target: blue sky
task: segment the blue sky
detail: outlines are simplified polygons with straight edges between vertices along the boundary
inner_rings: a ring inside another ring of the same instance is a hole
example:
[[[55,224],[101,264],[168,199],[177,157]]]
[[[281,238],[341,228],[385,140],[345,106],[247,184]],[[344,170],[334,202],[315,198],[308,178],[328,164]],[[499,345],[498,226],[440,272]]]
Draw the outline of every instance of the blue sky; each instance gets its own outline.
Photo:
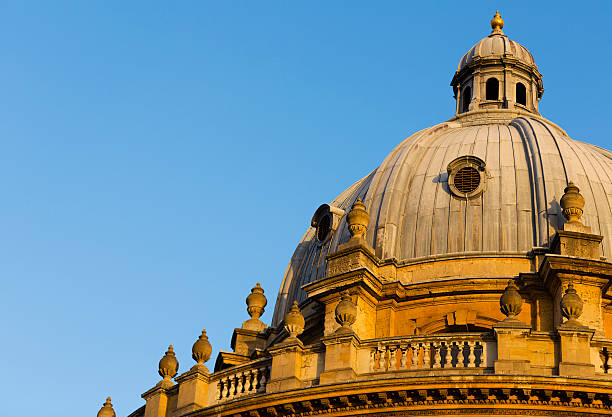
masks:
[[[392,148],[411,133],[452,117],[454,110],[450,81],[462,54],[490,31],[489,22],[497,7],[506,21],[505,33],[531,50],[545,80],[540,112],[577,139],[612,148],[609,126],[612,89],[611,5],[602,2],[513,2],[511,8],[498,1],[449,2],[283,1],[122,1],[4,1],[0,10],[3,59],[0,68],[0,233],[0,277],[2,285],[0,354],[5,360],[1,389],[4,415],[94,416],[108,394],[112,396],[118,416],[125,416],[144,403],[139,395],[157,382],[157,363],[169,344],[174,343],[182,372],[191,366],[190,349],[204,327],[214,348],[211,370],[218,350],[228,350],[232,331],[248,318],[244,299],[258,280],[266,291],[269,305],[262,320],[269,323],[284,271],[316,208],[374,169]]]

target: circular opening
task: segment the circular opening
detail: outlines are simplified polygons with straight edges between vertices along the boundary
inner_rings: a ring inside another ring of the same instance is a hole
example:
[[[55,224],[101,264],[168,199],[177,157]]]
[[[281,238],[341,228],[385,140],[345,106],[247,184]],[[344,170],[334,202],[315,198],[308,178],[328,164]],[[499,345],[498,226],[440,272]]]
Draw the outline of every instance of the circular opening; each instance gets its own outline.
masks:
[[[478,187],[480,183],[480,174],[476,168],[472,167],[464,167],[457,171],[454,177],[454,181],[453,181],[455,188],[464,194],[469,194],[475,191]]]
[[[324,242],[326,240],[330,233],[331,229],[331,217],[329,214],[321,217],[318,223],[317,228],[317,238],[320,242]]]

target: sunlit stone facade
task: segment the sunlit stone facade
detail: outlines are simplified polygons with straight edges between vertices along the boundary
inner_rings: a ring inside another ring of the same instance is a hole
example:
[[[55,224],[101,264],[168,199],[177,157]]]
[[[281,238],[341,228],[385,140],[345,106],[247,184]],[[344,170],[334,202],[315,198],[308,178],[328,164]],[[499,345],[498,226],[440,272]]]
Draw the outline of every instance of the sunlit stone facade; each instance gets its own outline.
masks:
[[[317,210],[286,271],[270,326],[259,320],[268,302],[258,283],[247,297],[249,319],[233,332],[232,352],[220,352],[212,372],[205,366],[212,348],[204,331],[193,346],[194,367],[179,376],[172,346],[159,363],[160,382],[141,395],[147,403],[131,417],[229,416],[258,417],[325,415],[453,416],[464,415],[604,416],[612,414],[612,262],[612,152],[571,139],[561,128],[539,115],[538,102],[543,92],[542,78],[528,49],[505,37],[500,15],[493,16],[491,34],[476,44],[461,60],[451,83],[457,102],[455,115],[448,121],[416,133],[397,146],[376,170]],[[109,399],[98,416],[113,417]]]

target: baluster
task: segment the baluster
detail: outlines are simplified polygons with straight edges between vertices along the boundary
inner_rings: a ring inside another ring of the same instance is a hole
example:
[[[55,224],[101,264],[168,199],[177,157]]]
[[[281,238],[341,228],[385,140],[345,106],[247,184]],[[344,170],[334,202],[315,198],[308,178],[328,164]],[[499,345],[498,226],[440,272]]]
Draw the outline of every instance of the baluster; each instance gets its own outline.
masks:
[[[230,386],[230,379],[231,378],[228,377],[224,378],[224,387],[225,393],[224,398],[229,398],[230,396],[230,391],[231,387]]]
[[[222,381],[221,379],[217,381],[216,392],[217,392],[216,397],[217,400],[221,400],[223,397],[223,388]]]
[[[245,393],[250,392],[254,389],[253,384],[253,371],[251,370],[249,370],[247,374],[246,372],[245,389]]]
[[[452,347],[453,343],[451,342],[445,342],[446,349],[445,352],[445,357],[444,355],[445,361],[444,368],[448,368],[452,367]]]
[[[260,383],[260,391],[265,391],[267,380],[266,374],[267,368],[261,368],[260,371],[261,376]]]
[[[253,390],[255,391],[259,389],[259,379],[260,375],[259,374],[259,370],[256,368],[252,370],[253,374],[252,385]]]
[[[486,368],[487,366],[487,353],[486,351],[487,347],[486,343],[482,342],[478,342],[481,346],[482,347],[480,359],[480,367]]]
[[[381,347],[380,349],[379,364],[379,372],[384,372],[386,369],[385,361],[385,357],[386,349]]]
[[[612,351],[611,353],[610,349],[606,349],[607,351],[607,358],[606,362],[607,370],[607,374],[612,374]]]
[[[236,383],[237,383],[236,379],[236,375],[235,374],[229,377],[230,384],[229,382],[230,389],[230,393],[229,398],[234,398],[236,395]]]
[[[439,342],[433,342],[432,347],[434,350],[434,355],[432,368],[441,368],[441,343]]]
[[[229,382],[229,377],[225,377],[224,379],[223,377],[223,389],[224,393],[223,394],[223,398],[228,398],[229,396],[229,389],[230,391]]]
[[[370,372],[374,372],[375,370],[375,362],[376,348],[371,351],[369,361],[369,368]]]
[[[236,396],[240,396],[243,392],[244,382],[243,382],[245,374],[242,372],[237,374],[237,385]]]
[[[400,356],[401,354],[400,363],[400,369],[404,370],[407,369],[407,353],[408,347],[402,347],[400,350]]]
[[[474,341],[468,341],[469,356],[468,357],[468,367],[475,367],[476,365],[476,358],[475,354],[476,342]]]
[[[391,371],[395,371],[396,369],[396,357],[397,351],[395,347],[389,347],[389,356],[390,354],[389,363],[389,370]]]
[[[605,373],[604,365],[604,361],[606,356],[606,352],[603,350],[599,350],[597,351],[595,369],[596,367],[596,373]],[[603,356],[604,360],[601,360]]]
[[[413,344],[411,344],[412,352],[411,365],[411,369],[416,370],[418,367],[418,362],[419,344],[417,343]]]
[[[428,343],[423,343],[423,348],[424,352],[423,357],[423,368],[429,369],[430,367],[430,344]]]

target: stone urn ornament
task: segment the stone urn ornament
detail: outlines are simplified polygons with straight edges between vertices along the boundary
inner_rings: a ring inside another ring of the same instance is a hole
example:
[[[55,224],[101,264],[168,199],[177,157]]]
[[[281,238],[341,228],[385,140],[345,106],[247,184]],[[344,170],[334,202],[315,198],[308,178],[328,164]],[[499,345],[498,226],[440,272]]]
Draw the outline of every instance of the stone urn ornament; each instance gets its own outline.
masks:
[[[561,311],[562,315],[568,319],[563,325],[566,326],[578,326],[582,327],[581,323],[579,323],[577,319],[582,314],[583,308],[583,302],[577,292],[574,288],[572,283],[569,283],[567,288],[560,302]]]
[[[366,210],[366,206],[362,202],[360,198],[358,198],[352,207],[350,211],[347,216],[347,220],[349,225],[349,228],[352,238],[361,238],[365,235],[369,222],[370,216]]]
[[[253,318],[251,319],[259,320],[259,318],[264,312],[267,304],[267,300],[264,295],[264,291],[259,282],[257,282],[255,287],[251,288],[251,294],[246,298],[247,310],[248,314]]]
[[[97,414],[97,417],[116,417],[116,415],[114,409],[112,408],[111,397],[107,397],[107,398],[105,402],[102,407]]]
[[[341,326],[336,332],[340,333],[345,332],[354,332],[351,328],[352,324],[354,324],[356,320],[357,310],[357,306],[352,300],[350,294],[346,291],[341,294],[341,300],[336,307],[335,312],[335,318],[337,322]]]
[[[212,351],[212,347],[209,341],[205,331],[203,328],[202,333],[192,347],[192,358],[197,362],[192,369],[198,368],[209,372],[203,364],[210,359]]]
[[[522,309],[522,305],[523,301],[521,296],[516,285],[513,280],[509,280],[504,292],[500,298],[500,309],[503,314],[507,316],[506,321],[519,321],[516,318],[520,313]]]
[[[290,334],[290,339],[295,339],[303,332],[305,325],[305,320],[299,308],[297,301],[294,301],[292,306],[285,316],[284,321],[284,329]]]
[[[258,281],[255,286],[251,289],[251,293],[246,297],[247,311],[251,318],[243,323],[243,328],[260,332],[265,330],[266,326],[259,318],[263,315],[267,303],[267,299],[264,294],[264,290]]]
[[[564,194],[560,201],[560,205],[563,210],[563,215],[568,221],[568,223],[575,224],[581,224],[580,219],[583,213],[583,209],[585,205],[585,198],[580,194],[579,189],[571,180],[568,185],[564,190]]]
[[[171,387],[173,384],[171,380],[177,374],[179,365],[178,361],[175,356],[172,345],[170,345],[164,356],[163,356],[159,362],[159,366],[158,373],[163,379],[156,385],[166,388]]]

